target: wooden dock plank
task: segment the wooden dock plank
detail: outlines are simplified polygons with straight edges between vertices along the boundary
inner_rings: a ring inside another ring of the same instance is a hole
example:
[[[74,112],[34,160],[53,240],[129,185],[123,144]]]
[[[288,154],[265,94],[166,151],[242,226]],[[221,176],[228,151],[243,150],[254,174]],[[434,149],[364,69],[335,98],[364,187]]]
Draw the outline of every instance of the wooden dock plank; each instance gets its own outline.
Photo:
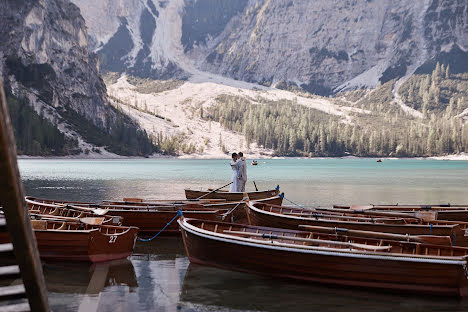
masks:
[[[26,302],[22,302],[24,303],[18,303],[7,305],[3,305],[0,307],[0,311],[5,312],[26,312],[30,311],[30,307],[28,303]]]
[[[5,244],[0,244],[0,253],[8,253],[13,251],[13,245],[11,243],[7,243]]]
[[[6,286],[0,287],[0,300],[4,300],[14,298],[25,298],[26,296],[26,292],[23,284],[19,284],[21,285]]]
[[[0,267],[0,277],[11,276],[20,276],[20,271],[18,266],[16,265],[8,265],[10,266],[6,266]]]

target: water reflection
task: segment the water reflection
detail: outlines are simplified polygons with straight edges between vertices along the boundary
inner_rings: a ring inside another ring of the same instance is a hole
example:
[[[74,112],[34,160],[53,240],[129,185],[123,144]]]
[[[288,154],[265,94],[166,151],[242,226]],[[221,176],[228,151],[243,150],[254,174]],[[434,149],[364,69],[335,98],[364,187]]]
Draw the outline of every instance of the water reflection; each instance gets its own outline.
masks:
[[[391,294],[353,288],[331,287],[285,279],[281,279],[229,271],[190,264],[184,253],[182,241],[179,237],[160,237],[149,243],[138,243],[134,254],[129,259],[93,265],[66,263],[45,263],[44,269],[51,305],[54,310],[61,311],[184,311],[304,311],[308,310],[329,311],[434,311],[468,311],[468,302],[449,298],[435,298],[423,296]]]
[[[131,261],[127,259],[94,264],[67,262],[50,262],[43,263],[43,269],[49,296],[49,300],[53,310],[62,311],[97,311],[102,303],[103,293],[110,291],[118,291],[123,295],[134,293],[138,286],[137,278],[134,267]]]
[[[361,290],[354,288],[337,288],[311,284],[282,279],[275,279],[262,276],[222,270],[214,268],[190,264],[186,272],[181,291],[180,298],[182,308],[193,308],[197,310],[201,307],[210,307],[209,310],[222,311],[230,311],[234,310],[245,311],[355,311],[363,312],[392,311],[467,311],[468,304],[452,298],[434,298],[422,296],[409,296],[376,292],[369,290]]]
[[[138,285],[134,267],[131,261],[127,259],[122,259],[109,262],[95,264],[66,262],[51,262],[44,263],[43,270],[46,277],[47,289],[52,292],[99,294],[105,287],[116,286],[128,286],[130,292],[134,292]],[[99,282],[91,283],[92,279]]]

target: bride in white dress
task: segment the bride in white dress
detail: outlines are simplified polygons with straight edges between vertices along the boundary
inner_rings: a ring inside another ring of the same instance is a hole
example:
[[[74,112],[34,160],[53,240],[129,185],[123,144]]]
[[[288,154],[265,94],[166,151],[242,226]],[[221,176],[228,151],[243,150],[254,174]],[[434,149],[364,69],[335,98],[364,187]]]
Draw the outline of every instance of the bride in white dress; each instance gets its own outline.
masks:
[[[230,161],[230,165],[233,171],[232,180],[233,183],[230,185],[230,189],[229,192],[237,192],[238,176],[238,167],[236,162],[238,158],[238,157],[237,153],[233,153],[232,156],[232,160]]]

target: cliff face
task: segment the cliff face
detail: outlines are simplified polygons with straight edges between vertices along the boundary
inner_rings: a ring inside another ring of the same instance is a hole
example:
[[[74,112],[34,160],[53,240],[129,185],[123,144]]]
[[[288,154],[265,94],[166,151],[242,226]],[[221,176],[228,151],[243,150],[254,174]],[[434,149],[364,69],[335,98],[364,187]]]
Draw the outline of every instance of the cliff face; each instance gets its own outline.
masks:
[[[74,131],[72,135],[80,134],[88,141],[90,129],[102,136],[104,142],[116,127],[117,120],[131,128],[136,128],[127,117],[123,117],[109,104],[105,85],[99,74],[98,55],[89,51],[86,25],[78,7],[67,0],[5,0],[0,8],[1,19],[0,28],[0,68],[7,91],[14,96],[28,99],[37,112],[45,116],[63,132]]]
[[[105,128],[114,117],[113,112],[109,111],[105,86],[98,73],[98,60],[96,55],[88,51],[88,44],[86,26],[78,8],[70,2],[58,0],[54,1],[44,0],[36,2],[30,1],[12,1],[6,1],[6,7],[2,7],[2,15],[6,16],[8,22],[0,25],[1,39],[4,44],[0,48],[3,55],[4,68],[3,72],[6,84],[11,86],[14,92],[26,93],[33,102],[40,101],[56,109],[72,109],[100,128]]]
[[[294,1],[266,0],[253,2],[242,14],[233,19],[222,33],[205,47],[200,48],[204,53],[203,68],[244,80],[276,82],[281,80],[294,82],[313,92],[326,94],[334,90],[359,86],[375,87],[379,81],[383,82],[412,73],[418,67],[444,49],[448,49],[454,44],[467,48],[468,27],[467,18],[468,5],[466,1],[434,1],[430,0],[402,1],[357,0],[353,1]]]
[[[112,0],[93,1],[89,0],[73,0],[81,9],[90,30],[90,48],[98,54],[101,60],[101,68],[106,71],[121,72],[128,72],[139,77],[168,78],[184,78],[188,77],[184,70],[176,63],[174,54],[178,54],[171,45],[173,34],[180,26],[179,10],[183,9],[183,1],[178,0],[174,1],[133,0],[116,1]]]
[[[146,1],[122,0],[118,2],[107,0],[98,3],[88,0],[73,0],[81,8],[89,26],[93,47],[100,55],[105,69],[122,72],[126,71],[140,76],[156,78],[184,78],[193,73],[192,67],[246,81],[268,84],[274,84],[281,81],[298,85],[312,92],[324,94],[355,87],[374,87],[380,82],[411,74],[420,66],[441,52],[448,52],[455,45],[463,51],[468,48],[468,3],[463,0],[417,0],[413,1],[357,0],[286,1],[282,0],[196,0]]]

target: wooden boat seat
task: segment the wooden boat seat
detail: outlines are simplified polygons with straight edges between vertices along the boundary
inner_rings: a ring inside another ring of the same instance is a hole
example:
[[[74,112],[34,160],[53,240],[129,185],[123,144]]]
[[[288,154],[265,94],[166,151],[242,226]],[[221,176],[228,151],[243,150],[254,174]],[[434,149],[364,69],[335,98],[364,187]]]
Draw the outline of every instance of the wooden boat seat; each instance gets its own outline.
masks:
[[[31,224],[33,229],[36,230],[46,230],[47,228],[47,221],[43,220],[31,220]]]

